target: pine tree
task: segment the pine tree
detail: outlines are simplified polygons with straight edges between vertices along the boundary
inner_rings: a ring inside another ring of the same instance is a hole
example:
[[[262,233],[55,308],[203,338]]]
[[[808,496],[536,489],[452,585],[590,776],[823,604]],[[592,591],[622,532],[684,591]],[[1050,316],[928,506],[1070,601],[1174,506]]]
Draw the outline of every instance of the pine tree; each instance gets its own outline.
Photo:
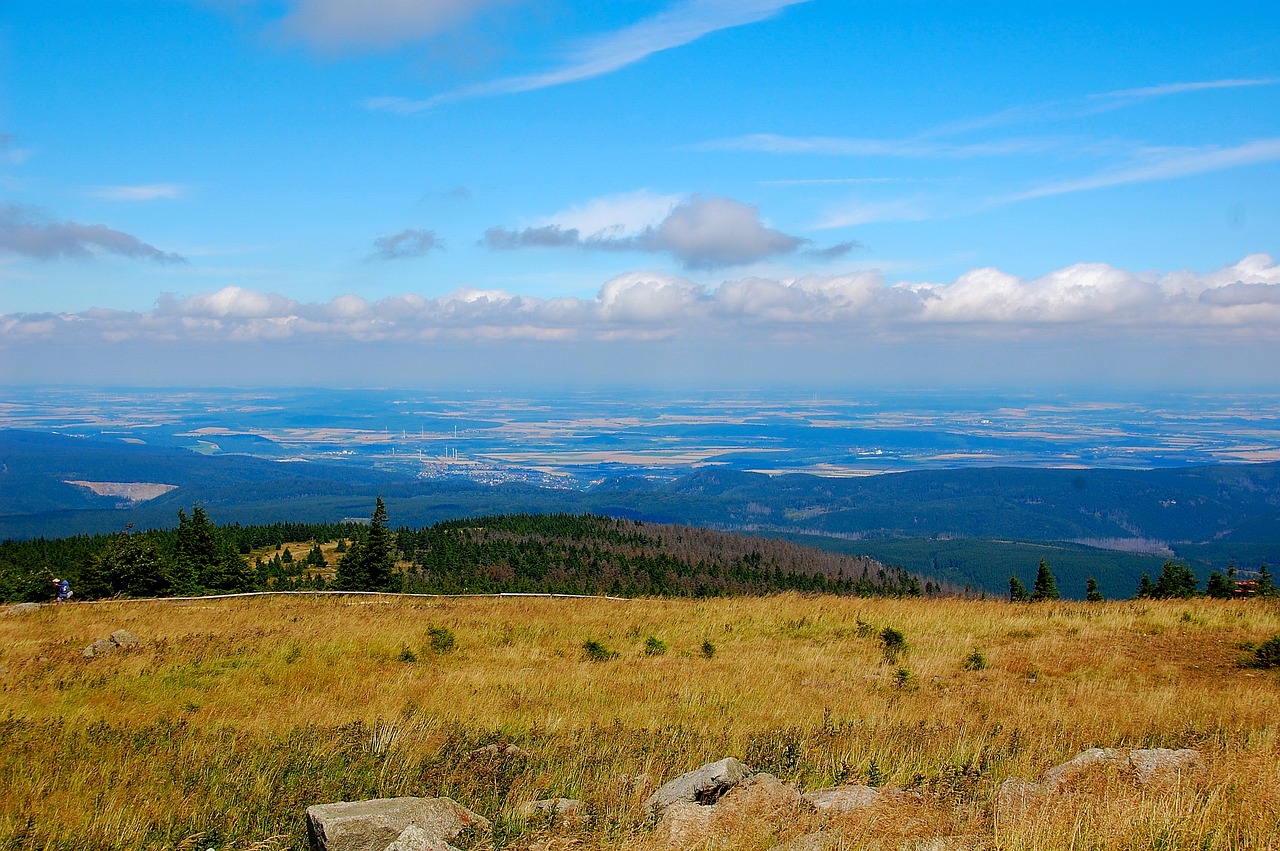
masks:
[[[1149,574],[1144,572],[1141,576],[1139,586],[1135,595],[1135,599],[1142,599],[1154,597],[1154,587],[1151,581]]]
[[[1230,598],[1234,596],[1234,583],[1230,582],[1223,574],[1217,571],[1212,571],[1209,576],[1206,585],[1206,596],[1213,598],[1226,599]]]
[[[1025,602],[1028,598],[1027,590],[1024,584],[1015,576],[1011,576],[1009,583],[1009,598],[1011,602]]]
[[[1088,577],[1086,584],[1086,601],[1091,602],[1100,602],[1104,601],[1104,597],[1100,591],[1097,580],[1092,577]]]
[[[1258,596],[1265,597],[1275,597],[1278,593],[1277,587],[1271,574],[1265,562],[1260,565],[1258,577],[1256,581],[1256,588]]]
[[[1032,601],[1048,601],[1060,599],[1060,594],[1056,584],[1056,580],[1050,570],[1046,560],[1041,558],[1031,597]]]
[[[400,591],[402,587],[403,577],[395,571],[395,561],[392,534],[386,525],[388,517],[383,500],[379,495],[368,532],[361,537],[353,540],[347,552],[339,562],[335,580],[336,586],[341,590]]]
[[[1195,596],[1198,591],[1198,584],[1193,571],[1185,563],[1168,560],[1163,566],[1162,571],[1155,584],[1152,595],[1161,598],[1189,598]]]

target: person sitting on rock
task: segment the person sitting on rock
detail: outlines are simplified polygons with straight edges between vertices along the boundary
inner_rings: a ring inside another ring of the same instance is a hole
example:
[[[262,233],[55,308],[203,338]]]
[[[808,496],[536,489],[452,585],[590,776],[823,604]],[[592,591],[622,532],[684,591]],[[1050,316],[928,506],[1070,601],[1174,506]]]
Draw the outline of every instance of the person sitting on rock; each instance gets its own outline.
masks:
[[[71,598],[72,594],[68,581],[64,579],[54,578],[53,581],[56,591],[56,601],[60,603],[66,602]]]

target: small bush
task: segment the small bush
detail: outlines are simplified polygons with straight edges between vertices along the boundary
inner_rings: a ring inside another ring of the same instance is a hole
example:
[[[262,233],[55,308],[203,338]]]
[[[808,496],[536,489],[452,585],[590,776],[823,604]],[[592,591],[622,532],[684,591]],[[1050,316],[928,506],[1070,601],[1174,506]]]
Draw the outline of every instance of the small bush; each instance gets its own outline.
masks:
[[[402,645],[398,657],[400,662],[413,663],[417,661],[416,655],[412,649],[406,645]]]
[[[593,639],[589,639],[582,645],[584,656],[587,660],[595,662],[607,661],[618,657],[620,655],[616,651],[610,650],[605,644]]]
[[[704,658],[709,659],[713,658],[717,651],[716,646],[708,639],[702,643],[701,652]]]
[[[427,634],[428,646],[431,651],[437,653],[445,653],[453,651],[456,647],[456,637],[448,627],[434,625],[427,628]]]
[[[894,683],[897,688],[904,689],[908,687],[912,682],[912,674],[907,667],[899,666],[894,675]]]
[[[880,634],[880,640],[885,661],[891,664],[896,664],[900,655],[907,649],[907,643],[903,633],[891,627],[885,627]]]
[[[984,670],[987,664],[985,657],[981,650],[975,648],[964,660],[962,666],[965,671],[977,671]]]
[[[1280,667],[1280,634],[1278,634],[1259,644],[1253,649],[1252,667],[1266,669]]]
[[[659,656],[665,654],[668,649],[667,645],[661,640],[654,636],[650,636],[645,640],[643,653],[647,656]]]
[[[856,617],[855,633],[858,637],[865,638],[870,638],[876,635],[876,631],[874,625],[869,622],[863,620],[860,615]]]

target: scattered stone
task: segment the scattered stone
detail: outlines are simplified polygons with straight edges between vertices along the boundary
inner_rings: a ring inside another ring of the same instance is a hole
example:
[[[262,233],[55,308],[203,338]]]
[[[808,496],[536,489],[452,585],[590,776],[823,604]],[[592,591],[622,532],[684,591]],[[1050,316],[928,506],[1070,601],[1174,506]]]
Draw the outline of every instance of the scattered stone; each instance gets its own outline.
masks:
[[[676,802],[684,802],[705,805],[714,804],[730,789],[745,779],[750,773],[750,769],[734,757],[730,757],[714,763],[707,764],[696,770],[679,776],[660,787],[645,802],[646,809],[652,812],[664,810]]]
[[[510,743],[494,743],[467,753],[467,759],[478,759],[501,760],[519,758],[530,758],[531,754],[518,746]]]
[[[339,802],[308,807],[306,817],[309,840],[314,851],[386,851],[396,842],[418,842],[417,832],[404,837],[407,827],[414,826],[428,838],[446,844],[468,828],[489,830],[490,822],[448,798],[434,798],[399,797],[352,802]],[[396,851],[419,850],[416,846],[408,845]],[[426,849],[437,851],[436,847],[428,845]]]
[[[425,831],[415,825],[411,824],[404,829],[396,840],[386,847],[385,851],[459,851],[443,840],[432,837]]]
[[[1140,785],[1146,786],[1155,781],[1170,779],[1175,780],[1187,773],[1201,773],[1206,769],[1202,755],[1195,749],[1179,749],[1155,748],[1130,750],[1128,757],[1129,765]]]
[[[93,658],[103,656],[116,651],[119,647],[114,643],[107,639],[98,639],[83,649],[83,656],[86,658]]]
[[[1077,778],[1098,766],[1109,766],[1125,767],[1127,763],[1125,755],[1122,751],[1111,748],[1090,748],[1067,762],[1054,767],[1045,772],[1041,777],[1042,784],[1048,792],[1056,791],[1073,783]]]
[[[713,806],[704,806],[692,801],[678,800],[669,804],[663,809],[661,818],[655,828],[654,837],[660,847],[681,847],[704,838],[709,831],[717,814],[717,808]]]
[[[128,630],[120,629],[111,633],[109,640],[118,647],[125,647],[137,645],[139,641],[138,637]]]
[[[996,795],[996,818],[1020,817],[1050,794],[1070,790],[1083,775],[1099,767],[1112,767],[1128,775],[1139,785],[1145,787],[1158,780],[1177,779],[1187,773],[1202,772],[1205,767],[1202,755],[1194,749],[1173,750],[1164,748],[1123,750],[1111,748],[1091,748],[1064,763],[1045,771],[1038,782],[1009,777],[1001,786]]]
[[[4,613],[7,616],[17,615],[29,613],[39,610],[42,606],[38,603],[32,602],[21,602],[8,607]]]
[[[783,809],[798,810],[811,810],[815,807],[792,785],[784,783],[770,773],[760,773],[749,777],[725,793],[718,805],[721,810],[741,811],[758,813]]]
[[[853,784],[844,786],[823,788],[806,793],[804,797],[819,811],[834,814],[842,813],[874,806],[880,800],[881,794],[877,789],[869,786]]]

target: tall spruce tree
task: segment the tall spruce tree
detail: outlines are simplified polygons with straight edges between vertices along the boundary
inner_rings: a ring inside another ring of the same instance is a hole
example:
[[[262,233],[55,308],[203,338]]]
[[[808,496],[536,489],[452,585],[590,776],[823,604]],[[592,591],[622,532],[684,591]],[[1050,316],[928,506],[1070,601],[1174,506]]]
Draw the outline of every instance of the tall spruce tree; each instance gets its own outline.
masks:
[[[1086,584],[1086,594],[1085,599],[1089,602],[1103,602],[1104,598],[1099,588],[1097,580],[1093,577],[1088,577]]]
[[[394,538],[387,526],[388,515],[383,500],[378,496],[368,532],[355,539],[339,563],[335,579],[335,583],[340,590],[395,591],[402,590],[403,577],[395,571]]]
[[[1060,593],[1057,587],[1056,580],[1049,568],[1046,560],[1041,558],[1031,597],[1032,601],[1048,601],[1060,599]]]

